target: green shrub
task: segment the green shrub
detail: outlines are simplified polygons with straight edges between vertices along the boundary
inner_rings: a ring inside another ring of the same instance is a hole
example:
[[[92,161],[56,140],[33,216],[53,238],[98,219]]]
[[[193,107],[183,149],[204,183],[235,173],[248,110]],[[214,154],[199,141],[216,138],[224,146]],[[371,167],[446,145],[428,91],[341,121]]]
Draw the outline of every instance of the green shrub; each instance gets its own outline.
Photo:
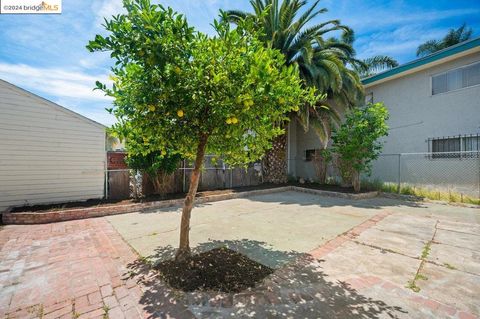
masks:
[[[383,145],[379,140],[382,137],[388,135],[388,127],[386,123],[388,119],[388,112],[383,103],[377,103],[373,104],[369,104],[365,107],[352,109],[347,115],[344,123],[333,134],[333,143],[331,151],[337,155],[337,165],[340,171],[344,183],[352,183],[356,191],[360,191],[360,173],[370,174],[372,161],[376,159],[380,153]]]

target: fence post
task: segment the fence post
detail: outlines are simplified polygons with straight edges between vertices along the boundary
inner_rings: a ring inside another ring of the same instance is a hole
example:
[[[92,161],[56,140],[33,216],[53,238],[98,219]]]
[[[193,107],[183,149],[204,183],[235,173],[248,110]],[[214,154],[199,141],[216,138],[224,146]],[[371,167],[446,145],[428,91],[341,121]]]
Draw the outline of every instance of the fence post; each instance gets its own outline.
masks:
[[[185,160],[182,161],[183,173],[182,190],[185,194],[186,190],[186,173]]]
[[[480,200],[480,152],[477,152],[478,164],[478,194]]]
[[[397,191],[399,195],[400,194],[401,184],[401,153],[399,153],[398,156],[398,177],[397,179],[398,183],[398,187]]]
[[[109,181],[108,180],[108,152],[105,152],[104,172],[105,188],[104,186],[105,192],[105,199],[108,199],[109,197],[108,191],[109,193],[108,185]]]

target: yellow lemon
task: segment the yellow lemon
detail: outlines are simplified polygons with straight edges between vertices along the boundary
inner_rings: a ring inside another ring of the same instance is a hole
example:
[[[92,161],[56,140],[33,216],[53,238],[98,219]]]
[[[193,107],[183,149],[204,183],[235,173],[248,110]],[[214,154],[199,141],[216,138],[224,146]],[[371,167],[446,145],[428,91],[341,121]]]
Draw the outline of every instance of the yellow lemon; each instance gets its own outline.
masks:
[[[243,104],[244,104],[244,107],[248,108],[253,105],[253,100],[249,99],[248,99],[246,100],[245,100]]]
[[[237,124],[238,123],[238,119],[236,117],[232,117],[231,122],[233,124]]]
[[[177,65],[174,70],[176,72],[174,73],[180,74],[181,72],[181,70]]]
[[[166,151],[164,150],[162,150],[161,153],[162,156],[165,156],[166,155]]]
[[[154,112],[156,108],[155,107],[154,105],[150,105],[149,108],[150,111],[153,112]]]
[[[227,118],[226,122],[227,124],[231,124],[232,123],[232,119],[231,118]]]
[[[177,116],[181,118],[182,117],[184,116],[184,111],[180,109],[180,110],[177,111]]]

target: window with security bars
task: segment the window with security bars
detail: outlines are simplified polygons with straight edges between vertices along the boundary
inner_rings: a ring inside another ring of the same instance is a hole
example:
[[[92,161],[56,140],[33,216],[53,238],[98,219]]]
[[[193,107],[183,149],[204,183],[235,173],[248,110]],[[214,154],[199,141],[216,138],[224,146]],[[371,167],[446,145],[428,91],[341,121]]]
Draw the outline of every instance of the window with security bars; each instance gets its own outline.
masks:
[[[480,134],[473,134],[469,135],[452,136],[437,138],[432,138],[428,139],[429,154],[431,158],[456,158],[479,157],[480,151]]]
[[[443,93],[477,85],[480,85],[480,61],[472,64],[432,76],[432,95]]]

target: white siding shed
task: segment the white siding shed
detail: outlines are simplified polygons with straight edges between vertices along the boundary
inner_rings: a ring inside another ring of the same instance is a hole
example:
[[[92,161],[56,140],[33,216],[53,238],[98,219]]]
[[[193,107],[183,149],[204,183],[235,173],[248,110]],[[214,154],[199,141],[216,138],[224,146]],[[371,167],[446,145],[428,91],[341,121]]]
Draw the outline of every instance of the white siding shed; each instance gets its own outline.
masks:
[[[98,123],[0,79],[0,212],[10,206],[14,206],[73,201],[104,197],[105,137],[105,127]]]

